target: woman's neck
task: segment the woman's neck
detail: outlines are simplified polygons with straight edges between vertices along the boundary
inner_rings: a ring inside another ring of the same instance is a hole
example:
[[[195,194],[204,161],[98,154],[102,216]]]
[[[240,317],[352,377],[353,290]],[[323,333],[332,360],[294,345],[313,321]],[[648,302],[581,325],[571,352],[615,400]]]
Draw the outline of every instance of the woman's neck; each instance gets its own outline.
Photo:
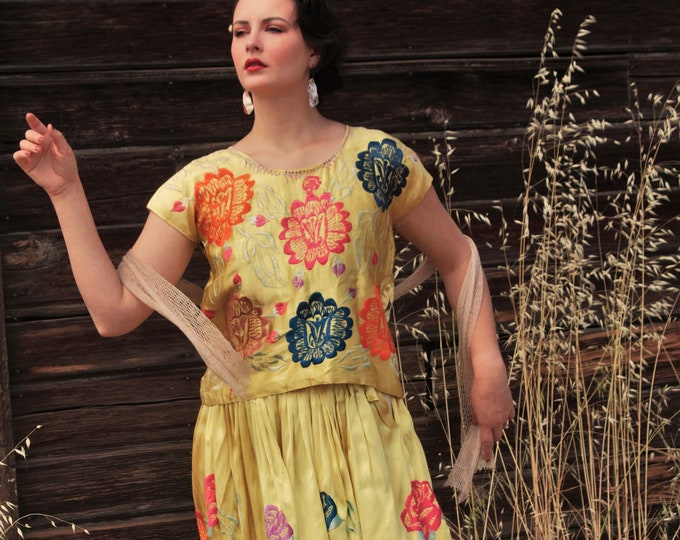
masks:
[[[265,167],[280,169],[297,169],[316,165],[331,158],[339,149],[344,138],[345,126],[337,122],[326,118],[306,103],[294,103],[289,100],[280,100],[258,99],[255,103],[255,116],[252,130],[234,146]]]

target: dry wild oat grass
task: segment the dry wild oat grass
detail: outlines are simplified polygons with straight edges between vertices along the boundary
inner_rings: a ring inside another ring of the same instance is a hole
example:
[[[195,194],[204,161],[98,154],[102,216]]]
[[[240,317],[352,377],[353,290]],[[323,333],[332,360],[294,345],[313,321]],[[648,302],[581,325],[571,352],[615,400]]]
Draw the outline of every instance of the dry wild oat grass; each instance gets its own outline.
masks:
[[[4,501],[0,506],[0,540],[12,537],[14,533],[24,539],[24,531],[31,529],[31,522],[35,519],[45,520],[54,528],[61,526],[65,526],[70,528],[75,535],[78,532],[89,535],[89,531],[72,523],[68,522],[56,517],[45,514],[39,513],[24,515],[16,517],[18,509],[16,505],[10,501]],[[12,451],[0,460],[0,467],[9,467],[13,457],[18,456],[26,460],[31,444],[31,436],[43,426],[38,425],[14,447]]]
[[[561,14],[558,9],[552,14],[528,106],[531,113],[525,136],[524,192],[518,197],[519,218],[504,224],[500,240],[507,257],[508,295],[514,309],[514,321],[502,330],[507,336],[510,376],[516,392],[518,414],[513,434],[501,444],[502,461],[494,473],[478,479],[480,486],[469,504],[456,506],[450,519],[455,538],[574,539],[680,539],[680,435],[678,431],[680,376],[665,384],[657,381],[657,367],[672,364],[664,345],[673,320],[677,321],[680,254],[673,246],[673,227],[680,219],[677,214],[667,222],[657,216],[672,189],[680,187],[678,163],[659,163],[659,152],[665,144],[677,144],[680,101],[680,82],[669,96],[650,95],[644,108],[633,85],[628,134],[622,141],[608,134],[613,127],[601,119],[577,120],[577,109],[599,94],[594,90],[582,90],[576,80],[584,72],[580,64],[593,18],[586,18],[579,29],[567,63],[558,58],[556,40]],[[452,193],[450,158],[453,151],[447,132],[442,153],[437,145],[434,150],[447,199]],[[631,148],[630,157],[607,167],[598,160],[597,151],[610,145]],[[422,316],[449,317],[438,282]],[[455,340],[452,329],[440,326],[438,359],[449,357]],[[452,366],[441,360],[427,375],[445,380]],[[452,439],[447,407],[438,412],[449,444]],[[408,328],[414,338],[426,339],[416,323]],[[642,110],[652,110],[648,119]]]

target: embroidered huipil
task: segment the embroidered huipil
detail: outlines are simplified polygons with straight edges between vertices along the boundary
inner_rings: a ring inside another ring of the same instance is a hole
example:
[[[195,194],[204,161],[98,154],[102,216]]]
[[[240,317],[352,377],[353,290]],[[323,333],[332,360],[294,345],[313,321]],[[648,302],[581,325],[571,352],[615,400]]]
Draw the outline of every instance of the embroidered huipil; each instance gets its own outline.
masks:
[[[224,149],[193,161],[163,184],[151,199],[148,208],[202,248],[210,267],[210,277],[205,285],[201,308],[252,368],[246,399],[281,393],[305,387],[332,383],[365,385],[394,396],[402,396],[394,345],[385,311],[392,299],[395,246],[391,222],[406,214],[422,199],[432,180],[414,152],[393,137],[379,131],[349,126],[342,147],[332,159],[315,167],[297,172],[265,169],[235,148]],[[206,405],[232,402],[238,399],[225,384],[208,369],[201,382],[201,398]]]

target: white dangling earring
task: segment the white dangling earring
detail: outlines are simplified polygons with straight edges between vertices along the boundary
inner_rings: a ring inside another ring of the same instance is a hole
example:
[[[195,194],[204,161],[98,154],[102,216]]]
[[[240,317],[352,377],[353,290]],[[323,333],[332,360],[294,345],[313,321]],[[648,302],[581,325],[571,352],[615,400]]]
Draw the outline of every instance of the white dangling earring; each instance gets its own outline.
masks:
[[[248,115],[252,114],[254,110],[254,105],[250,93],[246,90],[244,90],[242,98],[243,106],[244,113]]]
[[[313,78],[310,78],[309,80],[307,89],[309,106],[312,108],[314,108],[318,105],[319,101],[318,91],[317,86]]]

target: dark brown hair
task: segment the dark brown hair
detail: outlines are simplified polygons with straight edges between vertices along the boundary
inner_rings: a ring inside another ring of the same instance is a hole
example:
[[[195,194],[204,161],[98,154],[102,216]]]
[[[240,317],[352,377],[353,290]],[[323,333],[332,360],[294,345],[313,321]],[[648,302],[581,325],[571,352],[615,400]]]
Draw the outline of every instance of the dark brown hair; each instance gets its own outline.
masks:
[[[296,5],[297,23],[306,42],[309,46],[319,53],[321,59],[312,74],[317,84],[320,96],[328,94],[342,87],[342,68],[347,44],[345,33],[340,20],[333,10],[328,0],[294,0]]]

